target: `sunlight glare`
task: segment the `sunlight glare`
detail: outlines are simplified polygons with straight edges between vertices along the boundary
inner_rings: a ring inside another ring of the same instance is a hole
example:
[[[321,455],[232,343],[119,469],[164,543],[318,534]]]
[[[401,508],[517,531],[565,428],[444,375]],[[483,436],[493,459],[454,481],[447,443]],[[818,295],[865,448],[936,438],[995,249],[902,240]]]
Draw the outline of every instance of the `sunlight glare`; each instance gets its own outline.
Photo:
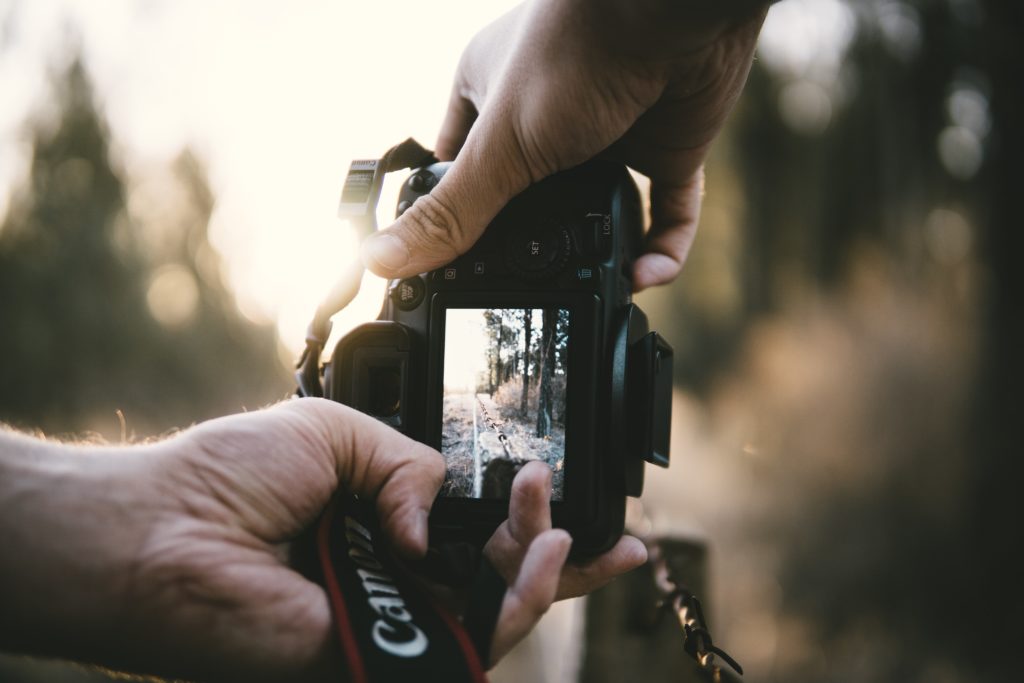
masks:
[[[474,391],[480,376],[488,372],[487,353],[489,342],[483,325],[483,309],[449,309],[446,313],[444,362],[444,387],[446,393],[461,393]]]
[[[772,6],[765,21],[758,45],[758,55],[772,70],[790,78],[812,78],[821,82],[833,81],[837,78],[844,56],[854,37],[856,29],[856,20],[849,6],[839,0],[784,0]]]
[[[0,21],[10,15],[13,39],[0,54],[0,87],[5,99],[0,118],[0,209],[10,188],[26,170],[22,124],[53,110],[47,103],[46,75],[57,72],[79,44],[125,169],[170,161],[188,145],[205,165],[216,202],[210,229],[211,241],[223,257],[226,279],[247,318],[276,321],[284,343],[297,354],[314,308],[333,283],[343,261],[357,253],[349,228],[334,215],[349,160],[377,156],[409,135],[432,147],[446,108],[457,61],[473,34],[515,4],[510,0],[488,3],[442,0],[429,4],[402,0],[354,5],[316,0],[288,3],[137,3],[130,0],[32,0],[12,14],[0,7]],[[336,320],[335,333],[376,317],[383,297],[383,282],[368,277],[358,300]],[[381,200],[382,216],[394,210],[394,199]]]

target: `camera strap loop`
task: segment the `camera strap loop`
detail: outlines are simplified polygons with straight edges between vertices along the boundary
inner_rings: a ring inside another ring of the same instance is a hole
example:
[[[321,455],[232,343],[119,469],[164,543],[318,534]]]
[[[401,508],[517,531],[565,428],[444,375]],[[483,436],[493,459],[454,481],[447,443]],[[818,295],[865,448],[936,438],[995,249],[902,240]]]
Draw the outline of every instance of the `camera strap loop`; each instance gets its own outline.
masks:
[[[356,229],[360,241],[377,230],[376,212],[384,177],[387,173],[408,168],[416,168],[438,162],[434,154],[411,137],[392,147],[379,159],[358,159],[352,161],[344,183],[338,211],[338,216],[349,221]],[[323,390],[320,379],[320,357],[331,331],[330,319],[348,305],[358,293],[364,269],[357,253],[344,268],[337,282],[319,306],[307,330],[305,348],[297,363],[296,377],[299,395],[323,397]]]

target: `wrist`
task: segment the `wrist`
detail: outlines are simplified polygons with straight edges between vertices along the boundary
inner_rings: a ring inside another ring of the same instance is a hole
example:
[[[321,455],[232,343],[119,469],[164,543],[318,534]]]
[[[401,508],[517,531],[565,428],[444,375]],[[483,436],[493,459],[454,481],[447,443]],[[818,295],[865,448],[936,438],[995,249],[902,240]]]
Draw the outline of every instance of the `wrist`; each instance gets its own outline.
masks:
[[[0,564],[0,648],[30,654],[100,662],[107,659],[103,651],[118,632],[126,607],[137,549],[144,541],[144,515],[138,513],[146,498],[142,465],[150,447],[122,448],[95,446],[73,446],[0,432],[0,542],[3,548]]]
[[[725,0],[721,2],[692,0],[584,0],[584,4],[596,8],[595,16],[601,25],[606,39],[630,52],[632,46],[643,52],[655,51],[677,57],[699,52],[716,42],[724,35],[751,24],[760,26],[768,9],[776,0]]]

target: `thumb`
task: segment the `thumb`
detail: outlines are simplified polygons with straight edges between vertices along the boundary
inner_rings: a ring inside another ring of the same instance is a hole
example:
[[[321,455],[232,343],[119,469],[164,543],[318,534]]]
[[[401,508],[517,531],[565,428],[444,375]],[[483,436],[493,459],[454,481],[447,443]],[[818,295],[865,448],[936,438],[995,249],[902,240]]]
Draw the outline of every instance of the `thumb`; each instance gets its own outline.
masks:
[[[382,528],[401,552],[411,557],[423,556],[427,547],[427,516],[445,475],[444,459],[437,451],[405,436],[374,418],[348,407],[325,399],[304,398],[281,403],[277,409],[301,414],[304,418],[314,421],[318,429],[312,431],[326,437],[326,450],[331,452],[338,485],[358,495],[375,499],[377,512]]]
[[[509,118],[485,109],[452,165],[429,195],[422,196],[390,226],[366,238],[362,248],[362,257],[367,267],[377,275],[392,279],[406,277],[428,271],[448,263],[469,249],[477,240],[490,222],[509,200],[530,185],[531,176],[519,143],[510,125],[505,122]]]

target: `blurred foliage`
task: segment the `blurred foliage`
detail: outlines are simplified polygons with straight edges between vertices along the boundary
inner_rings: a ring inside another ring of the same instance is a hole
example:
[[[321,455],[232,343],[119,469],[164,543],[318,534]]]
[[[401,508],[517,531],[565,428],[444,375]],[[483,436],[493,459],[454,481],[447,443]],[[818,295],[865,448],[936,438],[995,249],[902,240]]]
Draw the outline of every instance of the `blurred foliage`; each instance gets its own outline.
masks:
[[[822,78],[812,62],[795,71],[759,58],[733,121],[713,152],[700,236],[681,279],[669,291],[644,294],[644,303],[677,350],[677,380],[701,402],[692,405],[693,450],[673,455],[688,480],[672,495],[685,495],[720,556],[713,573],[720,625],[716,640],[749,665],[749,681],[1013,681],[1023,595],[1015,586],[1022,572],[1018,385],[1022,379],[1021,234],[1017,200],[1024,100],[1024,4],[968,0],[842,2],[855,30],[837,71]],[[667,493],[649,503],[672,509]]]
[[[854,28],[831,73],[813,59],[796,68],[759,57],[739,108],[713,151],[700,233],[683,276],[673,286],[641,295],[641,303],[675,348],[682,420],[674,423],[673,469],[647,476],[650,511],[694,519],[711,540],[712,628],[718,642],[748,666],[747,681],[934,681],[941,683],[1013,680],[1022,605],[1021,462],[1017,431],[1024,329],[1018,170],[1024,147],[1024,3],[999,0],[821,0],[849,14]],[[145,435],[282,396],[287,387],[273,332],[239,316],[206,236],[214,201],[199,160],[185,151],[173,167],[148,178],[130,177],[111,160],[111,140],[83,71],[77,63],[54,86],[54,121],[32,123],[32,170],[0,229],[0,420],[57,432],[117,432],[116,409],[126,410],[129,429]]]
[[[29,177],[15,197],[0,229],[0,328],[0,420],[21,427],[71,434],[93,429],[109,437],[119,435],[118,409],[125,413],[129,435],[146,436],[249,405],[255,407],[285,395],[287,384],[277,351],[277,336],[271,328],[254,326],[241,316],[221,280],[219,258],[207,242],[207,227],[214,203],[200,160],[185,150],[149,194],[162,202],[149,212],[129,212],[130,181],[112,160],[110,133],[95,103],[93,89],[80,62],[76,61],[53,84],[52,115],[31,125],[33,148]]]

